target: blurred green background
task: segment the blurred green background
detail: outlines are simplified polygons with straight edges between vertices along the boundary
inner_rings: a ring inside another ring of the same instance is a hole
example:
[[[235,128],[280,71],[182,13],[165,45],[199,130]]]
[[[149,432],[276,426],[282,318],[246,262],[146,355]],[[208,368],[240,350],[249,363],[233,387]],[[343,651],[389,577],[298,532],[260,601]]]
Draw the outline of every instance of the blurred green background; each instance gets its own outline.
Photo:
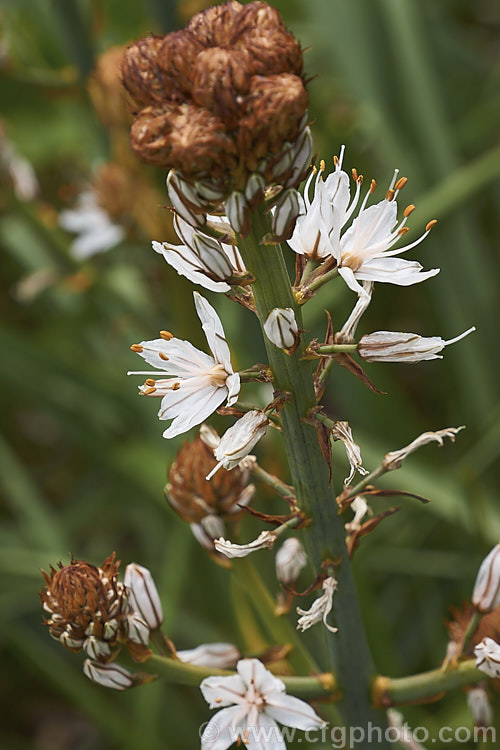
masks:
[[[195,0],[2,0],[0,48],[1,153],[0,230],[2,282],[0,337],[2,387],[0,576],[1,720],[0,745],[11,750],[172,749],[197,746],[197,727],[211,714],[196,690],[156,683],[123,695],[92,685],[81,673],[82,655],[72,655],[50,639],[41,622],[39,568],[73,556],[99,564],[114,548],[125,564],[133,560],[150,567],[162,592],[168,634],[181,649],[212,640],[235,640],[235,621],[226,571],[209,562],[184,523],[167,507],[162,494],[167,468],[182,440],[163,441],[154,402],[136,397],[137,380],[124,374],[140,362],[128,346],[167,328],[199,345],[204,343],[192,308],[191,287],[150,250],[150,239],[168,238],[162,173],[141,166],[131,194],[126,239],[108,252],[78,262],[69,251],[73,236],[60,228],[57,213],[70,207],[101,165],[120,156],[124,170],[135,170],[121,138],[88,96],[87,81],[99,54],[151,31],[170,32],[203,6]],[[345,166],[377,178],[382,193],[396,166],[410,179],[402,200],[418,205],[410,223],[416,238],[431,217],[440,220],[428,240],[409,256],[442,272],[425,284],[404,288],[380,284],[360,332],[393,329],[451,338],[474,324],[478,332],[446,351],[444,360],[410,366],[370,365],[366,372],[388,395],[375,395],[345,371],[334,372],[326,399],[331,415],[349,421],[362,450],[365,467],[374,468],[385,452],[404,445],[424,430],[467,424],[454,446],[426,448],[383,484],[422,493],[433,500],[427,507],[403,498],[400,511],[361,544],[354,563],[369,637],[380,672],[397,676],[438,666],[445,653],[447,608],[468,598],[481,559],[500,536],[500,515],[495,465],[500,448],[500,405],[498,387],[498,249],[500,69],[500,5],[492,0],[284,0],[274,3],[305,48],[316,152],[328,161],[346,143]],[[244,368],[265,357],[253,316],[220,296],[208,295],[222,315],[237,367]],[[463,691],[457,691],[436,704],[409,707],[404,716],[415,726],[470,725]],[[354,304],[354,295],[340,282],[324,289],[306,308],[306,323],[314,335],[322,335],[326,307],[339,327]],[[13,150],[33,165],[40,188],[31,200],[22,200],[9,178],[7,161]],[[276,440],[257,450],[265,469],[280,471]],[[271,553],[254,560],[276,594]],[[346,467],[341,447],[336,453],[339,490]],[[249,538],[256,526],[245,520],[244,538]],[[254,506],[269,507],[262,491]],[[155,236],[152,228],[165,225],[165,236]],[[230,423],[218,417],[220,430]]]

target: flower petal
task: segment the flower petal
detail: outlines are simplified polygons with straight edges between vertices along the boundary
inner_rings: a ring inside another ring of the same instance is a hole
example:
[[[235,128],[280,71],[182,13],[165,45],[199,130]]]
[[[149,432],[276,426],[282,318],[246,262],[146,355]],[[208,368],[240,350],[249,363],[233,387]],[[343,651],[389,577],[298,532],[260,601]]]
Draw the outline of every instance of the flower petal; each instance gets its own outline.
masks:
[[[204,698],[208,703],[210,708],[218,708],[228,706],[235,704],[246,704],[246,686],[242,678],[239,674],[227,676],[214,676],[206,678],[201,682],[200,689]]]
[[[265,712],[270,716],[280,723],[284,725],[304,730],[317,728],[325,725],[325,722],[320,718],[309,704],[302,700],[295,697],[281,693],[266,693],[266,701]]]
[[[198,284],[211,291],[224,293],[230,290],[230,286],[226,282],[213,280],[202,270],[199,260],[193,251],[187,245],[172,245],[168,243],[162,243],[153,241],[152,245],[154,250],[163,256],[167,262],[176,270],[178,274],[185,277],[193,283]]]
[[[422,265],[416,261],[409,261],[404,259],[392,257],[380,258],[375,258],[365,261],[355,273],[355,277],[360,280],[379,281],[403,286],[407,286],[422,282],[436,275],[440,269],[433,269],[422,272]]]
[[[202,422],[215,411],[224,400],[227,393],[226,389],[208,385],[201,389],[198,382],[192,387],[193,381],[200,381],[199,377],[181,381],[178,390],[168,392],[163,398],[159,416],[161,420],[173,418],[173,422],[163,435],[166,439],[171,438],[183,433]]]
[[[265,712],[259,712],[250,725],[251,716],[249,715],[247,721],[247,726],[244,735],[244,746],[249,750],[286,750],[286,745],[280,729],[272,717]]]
[[[241,659],[237,665],[237,671],[247,686],[253,685],[255,689],[266,697],[267,692],[278,693],[284,693],[286,689],[284,683],[273,675],[258,659],[249,659]]]
[[[189,341],[173,338],[168,341],[161,338],[153,340],[140,342],[142,350],[139,354],[147,363],[167,374],[186,378],[198,374],[200,370],[207,371],[215,365],[214,359],[192,345]]]
[[[233,374],[230,358],[230,351],[225,336],[221,321],[214,308],[209,304],[207,300],[195,291],[193,294],[197,313],[201,322],[210,349],[216,361],[223,365],[228,374]]]
[[[232,746],[236,741],[238,736],[242,736],[244,732],[244,721],[247,711],[247,707],[235,706],[223,709],[215,714],[205,727],[204,731],[201,738],[201,750],[226,750]]]

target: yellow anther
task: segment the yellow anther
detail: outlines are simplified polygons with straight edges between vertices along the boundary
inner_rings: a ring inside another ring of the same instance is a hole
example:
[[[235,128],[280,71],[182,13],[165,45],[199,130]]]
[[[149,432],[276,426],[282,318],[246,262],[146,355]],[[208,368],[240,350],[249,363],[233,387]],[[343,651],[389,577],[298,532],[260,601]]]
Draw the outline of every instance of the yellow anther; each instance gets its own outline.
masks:
[[[415,205],[413,204],[409,204],[405,209],[403,213],[404,217],[407,218],[415,209]]]
[[[333,163],[335,167],[339,164],[339,159],[337,155],[334,155],[333,158]]]
[[[168,331],[164,330],[163,330],[161,331],[160,332],[160,337],[165,340],[168,341],[174,337],[173,334]]]
[[[149,387],[153,387],[156,385],[156,381],[155,380],[150,378],[145,381],[145,385]]]
[[[217,703],[221,703],[223,699],[219,697],[215,699],[216,704]]]
[[[394,199],[395,195],[395,190],[390,188],[387,191],[385,198],[387,201],[391,201]]]
[[[409,231],[409,227],[405,226],[403,227],[402,227],[398,230],[398,234],[401,236],[405,234]]]
[[[143,351],[143,347],[140,345],[138,344],[134,344],[130,346],[130,348],[131,350],[137,353],[142,353]]]
[[[357,172],[356,168],[353,168],[352,171],[352,177],[355,182],[357,182],[359,178],[359,176]]]
[[[396,182],[395,187],[396,190],[401,190],[406,184],[408,180],[407,177],[402,177]]]
[[[164,361],[168,361],[169,359],[169,357],[162,352],[159,352],[159,357]]]
[[[312,165],[312,171],[314,175],[316,175],[318,170],[317,169],[315,165]]]
[[[326,164],[324,160],[322,159],[320,162],[320,171],[323,172],[326,168]]]
[[[180,387],[180,383],[178,382],[172,384],[171,389],[174,390],[174,391],[179,389]]]
[[[144,395],[148,396],[151,395],[156,392],[156,388],[154,387],[150,387],[144,390]]]
[[[436,218],[432,220],[427,223],[426,227],[426,231],[430,231],[435,225],[437,222]]]
[[[372,194],[375,192],[377,185],[375,180],[373,179],[372,178],[370,185],[370,194]]]

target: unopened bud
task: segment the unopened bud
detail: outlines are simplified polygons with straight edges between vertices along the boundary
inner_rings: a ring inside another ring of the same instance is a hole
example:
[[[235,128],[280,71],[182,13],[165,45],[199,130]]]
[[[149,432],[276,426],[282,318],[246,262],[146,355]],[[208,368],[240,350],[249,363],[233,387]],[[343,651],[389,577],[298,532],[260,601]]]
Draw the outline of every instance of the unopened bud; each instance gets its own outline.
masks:
[[[262,175],[256,173],[252,173],[247,182],[245,188],[245,197],[251,208],[252,207],[258,204],[263,198],[265,190],[265,181]]]
[[[150,631],[148,625],[141,616],[136,612],[134,612],[128,616],[125,625],[128,638],[133,642],[144,646],[148,646],[150,638]]]
[[[239,462],[248,455],[254,446],[266,432],[269,423],[268,419],[261,411],[253,410],[248,412],[242,417],[230,428],[225,433],[222,437],[218,446],[214,452],[215,457],[218,463],[207,477],[207,480],[211,478],[220,467],[230,470],[238,466]]]
[[[479,569],[473,589],[472,602],[479,612],[484,613],[490,612],[500,605],[500,544],[497,544],[490,552],[483,561]]]
[[[491,677],[500,678],[500,645],[491,638],[485,637],[480,643],[475,646],[474,651],[476,659],[476,667],[481,671]]]
[[[146,568],[134,563],[130,563],[126,568],[124,578],[124,583],[129,592],[129,599],[131,608],[139,614],[150,629],[154,630],[160,627],[163,621],[163,616],[162,607],[158,592],[150,571]]]
[[[361,338],[358,345],[358,354],[367,361],[416,363],[421,361],[442,358],[439,353],[444,347],[457,341],[474,331],[474,326],[459,336],[447,341],[439,337],[422,337],[417,334],[381,331],[366,335]]]
[[[301,571],[307,564],[307,557],[300,541],[294,537],[289,537],[281,546],[276,554],[275,560],[276,574],[278,581],[286,585],[290,585],[295,583]]]
[[[122,66],[122,79],[125,87],[136,104],[146,106],[163,101],[166,96],[166,78],[164,70],[159,65],[157,55],[163,43],[163,37],[156,35],[150,35],[131,44],[127,49],[124,56]]]
[[[471,712],[476,727],[483,727],[485,728],[493,726],[493,714],[487,691],[481,687],[474,687],[468,691],[467,696],[468,707]]]
[[[105,687],[120,691],[126,690],[134,685],[135,681],[133,675],[125,669],[119,666],[115,663],[105,664],[86,659],[83,666],[83,671],[86,677],[98,684]]]
[[[280,195],[272,216],[272,231],[278,241],[282,241],[292,236],[296,221],[301,209],[301,198],[297,190],[289,188]]]
[[[237,647],[229,643],[211,643],[207,644],[203,644],[193,649],[181,651],[177,651],[178,658],[183,662],[202,667],[220,669],[233,669],[240,658],[241,654]]]
[[[245,235],[249,232],[251,219],[249,207],[244,194],[238,191],[233,191],[226,200],[225,205],[225,209],[227,217],[231,226],[235,232]]]
[[[91,635],[90,637],[85,640],[83,647],[86,653],[91,659],[100,661],[101,660],[105,660],[111,655],[111,649],[108,643]]]
[[[264,324],[264,331],[268,339],[276,346],[282,349],[289,349],[294,345],[298,332],[298,327],[296,321],[294,312],[292,308],[274,308],[269,314]]]

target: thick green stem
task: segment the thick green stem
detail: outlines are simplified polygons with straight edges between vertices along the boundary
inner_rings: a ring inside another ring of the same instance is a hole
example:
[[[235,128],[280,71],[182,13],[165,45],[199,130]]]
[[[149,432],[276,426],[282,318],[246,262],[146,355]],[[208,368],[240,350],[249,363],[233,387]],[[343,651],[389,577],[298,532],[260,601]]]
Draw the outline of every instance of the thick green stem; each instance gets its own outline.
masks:
[[[280,413],[285,446],[296,496],[301,509],[312,519],[312,525],[304,532],[307,549],[316,574],[320,573],[322,563],[327,560],[340,560],[335,572],[338,582],[334,612],[339,632],[334,635],[327,633],[329,660],[326,671],[333,671],[342,693],[339,709],[346,725],[367,727],[368,723],[385,728],[386,722],[385,715],[370,706],[370,686],[374,673],[374,668],[364,632],[346,547],[343,525],[338,516],[334,493],[329,483],[328,468],[321,452],[314,426],[305,421],[307,414],[316,404],[313,382],[311,363],[301,359],[305,348],[303,342],[292,356],[270,343],[264,335],[269,362],[276,390],[289,395]],[[255,211],[252,230],[248,237],[239,239],[238,245],[247,269],[256,277],[252,288],[261,326],[273,308],[293,308],[299,329],[303,327],[300,310],[295,300],[280,246],[259,246],[259,239],[270,232],[270,219],[260,211]],[[378,747],[388,747],[383,741]]]
[[[353,353],[357,351],[357,344],[329,344],[325,345],[320,345],[313,350],[318,354],[323,354],[325,355],[338,353],[342,352]]]
[[[419,674],[397,679],[378,678],[375,684],[375,701],[387,705],[397,705],[429,698],[451,689],[471,684],[487,679],[485,674],[476,668],[474,658],[460,663],[454,668],[434,670]]]

